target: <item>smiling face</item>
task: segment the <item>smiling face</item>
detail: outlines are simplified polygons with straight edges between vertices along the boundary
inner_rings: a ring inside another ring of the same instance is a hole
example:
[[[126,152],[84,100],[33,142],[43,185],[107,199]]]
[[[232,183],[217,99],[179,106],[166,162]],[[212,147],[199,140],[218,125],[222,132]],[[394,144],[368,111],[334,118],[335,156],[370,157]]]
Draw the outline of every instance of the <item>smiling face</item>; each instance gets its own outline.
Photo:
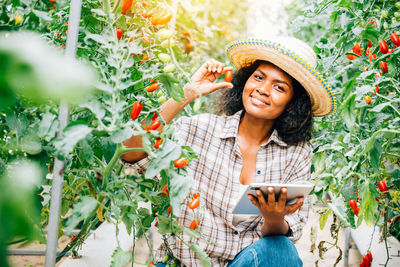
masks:
[[[247,113],[253,117],[268,120],[274,120],[280,116],[289,105],[294,93],[293,88],[292,78],[278,67],[270,63],[266,64],[261,64],[248,79],[244,87],[242,97],[243,105]]]

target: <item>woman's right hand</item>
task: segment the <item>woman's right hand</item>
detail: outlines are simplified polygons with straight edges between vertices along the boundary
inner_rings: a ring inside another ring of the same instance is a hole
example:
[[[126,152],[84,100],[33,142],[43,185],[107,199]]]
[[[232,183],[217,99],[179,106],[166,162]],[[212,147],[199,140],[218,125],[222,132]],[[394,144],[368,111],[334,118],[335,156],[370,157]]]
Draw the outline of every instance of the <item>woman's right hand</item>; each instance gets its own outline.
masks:
[[[233,67],[226,67],[221,63],[213,59],[209,59],[193,74],[192,78],[192,83],[185,85],[185,89],[190,91],[198,97],[200,92],[201,95],[206,95],[211,93],[219,89],[226,88],[233,88],[233,84],[230,82],[226,82],[214,83],[215,80],[228,71],[232,71]]]

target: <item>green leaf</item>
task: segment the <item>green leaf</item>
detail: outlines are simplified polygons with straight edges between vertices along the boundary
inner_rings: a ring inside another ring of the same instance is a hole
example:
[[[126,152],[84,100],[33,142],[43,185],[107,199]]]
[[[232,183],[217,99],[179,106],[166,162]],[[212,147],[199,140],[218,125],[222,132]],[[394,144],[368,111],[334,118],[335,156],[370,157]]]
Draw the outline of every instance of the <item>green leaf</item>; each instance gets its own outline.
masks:
[[[129,138],[133,136],[134,133],[132,128],[130,127],[125,127],[127,128],[119,129],[118,129],[111,134],[110,139],[115,143],[120,143]]]
[[[49,141],[55,137],[57,133],[59,126],[59,122],[56,115],[49,112],[46,112],[46,113],[42,115],[42,119],[39,124],[38,132],[38,136],[43,139],[47,141]]]
[[[174,216],[179,217],[180,215],[180,210],[181,206],[191,187],[193,182],[191,178],[189,176],[185,176],[181,175],[174,171],[169,171],[170,181],[169,189],[170,195],[170,205],[171,205]]]
[[[22,139],[20,147],[21,147],[22,151],[23,151],[31,155],[35,155],[39,154],[42,150],[42,145],[40,139],[36,135],[32,134],[31,134],[27,136],[26,136]]]
[[[54,144],[57,150],[59,156],[64,157],[65,157],[70,153],[72,152],[75,146],[78,142],[86,137],[92,130],[91,128],[84,124],[77,123],[73,123],[68,126],[64,128],[63,133],[61,139],[58,139]]]
[[[356,94],[353,93],[345,100],[341,106],[342,113],[344,121],[349,130],[352,130],[354,126],[355,122],[355,102]]]
[[[372,112],[381,112],[385,107],[386,109],[386,107],[391,105],[390,102],[387,102],[377,105],[371,109],[369,110]]]
[[[328,209],[327,208],[319,218],[320,228],[322,231],[324,227],[328,218],[332,211],[333,210]]]
[[[380,156],[382,152],[382,147],[378,140],[376,139],[375,138],[372,149],[370,151],[370,161],[371,165],[376,172],[379,172],[380,160]]]
[[[122,267],[128,264],[131,260],[131,253],[127,251],[123,251],[120,247],[117,247],[114,251],[112,255],[111,267]]]
[[[52,19],[49,15],[48,17],[48,12],[39,11],[39,10],[32,9],[32,13],[33,13],[38,17],[46,21],[51,21]]]
[[[189,246],[189,248],[193,250],[196,254],[197,255],[201,262],[204,267],[211,267],[211,260],[205,252],[201,249],[199,245],[192,243],[190,243]]]
[[[367,25],[362,33],[362,38],[365,39],[370,39],[372,43],[377,43],[377,42],[379,39],[380,33],[373,24],[371,25]]]
[[[350,226],[349,221],[349,219],[346,213],[346,208],[345,204],[343,200],[339,198],[333,198],[331,203],[328,203],[328,205],[339,219],[340,219],[345,226],[348,227]]]
[[[359,194],[361,199],[360,216],[362,215],[367,225],[369,226],[374,223],[374,219],[378,209],[378,204],[375,198],[376,198],[375,194],[372,193],[376,191],[376,189],[373,183],[371,183],[367,180],[366,184],[361,185],[360,188]]]
[[[181,148],[177,144],[172,141],[168,139],[164,141],[164,145],[158,150],[158,152],[155,157],[153,157],[148,166],[146,171],[145,176],[146,179],[150,179],[154,177],[158,174],[159,174],[162,169],[166,169],[170,167],[171,161],[173,161],[177,159],[181,154]]]
[[[200,237],[201,239],[201,235],[198,231],[187,228],[184,228],[184,233],[193,238],[199,239]]]
[[[183,90],[180,86],[178,81],[174,78],[169,75],[165,74],[158,76],[158,79],[163,85],[166,89],[169,96],[173,98],[174,100],[178,102],[182,102],[182,100],[184,97]]]
[[[66,223],[65,232],[68,234],[72,233],[71,232],[79,222],[85,219],[90,216],[97,206],[98,203],[96,199],[92,197],[86,196],[82,196],[84,197],[80,197],[79,201],[73,206],[72,213],[70,217],[69,216]]]

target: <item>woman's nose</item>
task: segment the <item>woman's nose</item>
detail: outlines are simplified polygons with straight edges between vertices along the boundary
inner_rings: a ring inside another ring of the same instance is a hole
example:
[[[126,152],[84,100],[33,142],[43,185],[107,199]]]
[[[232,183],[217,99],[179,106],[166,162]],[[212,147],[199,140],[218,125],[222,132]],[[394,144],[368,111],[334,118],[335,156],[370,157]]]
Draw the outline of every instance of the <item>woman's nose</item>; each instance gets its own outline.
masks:
[[[260,94],[264,94],[268,96],[270,95],[271,87],[272,86],[271,83],[267,82],[264,82],[264,83],[257,88],[257,89]]]

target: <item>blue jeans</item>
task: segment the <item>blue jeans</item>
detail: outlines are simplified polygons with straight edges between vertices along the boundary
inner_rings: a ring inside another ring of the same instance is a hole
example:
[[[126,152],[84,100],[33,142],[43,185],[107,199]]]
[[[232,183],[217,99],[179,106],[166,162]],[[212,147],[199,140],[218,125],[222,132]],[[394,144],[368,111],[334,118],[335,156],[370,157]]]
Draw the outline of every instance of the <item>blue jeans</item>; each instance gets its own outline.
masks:
[[[289,238],[281,235],[275,236],[267,236],[250,245],[241,251],[228,265],[228,267],[240,267],[244,266],[249,267],[265,266],[272,267],[284,267],[288,266],[293,267],[302,267],[303,264],[293,243]],[[163,263],[158,263],[155,267],[164,267],[167,265]]]

